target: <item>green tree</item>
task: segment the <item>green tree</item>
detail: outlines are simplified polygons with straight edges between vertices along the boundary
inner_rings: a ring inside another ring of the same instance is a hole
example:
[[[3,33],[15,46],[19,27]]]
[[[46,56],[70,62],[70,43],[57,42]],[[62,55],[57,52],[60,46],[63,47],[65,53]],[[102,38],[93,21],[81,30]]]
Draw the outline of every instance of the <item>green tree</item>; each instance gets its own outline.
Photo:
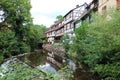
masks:
[[[18,46],[17,48],[18,44],[17,39],[14,37],[15,33],[8,29],[6,29],[1,31],[0,32],[0,54],[1,60],[0,61],[5,57],[9,57],[13,54],[18,54],[19,50]]]
[[[63,16],[61,15],[59,15],[56,17],[57,21],[62,21],[63,20]]]
[[[55,18],[57,19],[53,22],[55,23],[59,21],[62,21],[64,19],[62,15],[59,15]]]
[[[69,42],[70,44],[70,39],[69,35],[65,34],[67,35],[65,35],[62,37],[63,49],[64,47],[66,54],[69,50],[70,46]]]
[[[46,31],[46,27],[43,25],[30,25],[30,28],[28,25],[29,28],[26,34],[26,38],[25,36],[26,42],[29,46],[30,44],[31,51],[34,51],[35,48],[37,48],[38,43],[43,43],[44,38],[43,40],[44,36],[44,32]]]
[[[32,18],[31,20],[30,8],[31,10],[30,0],[11,0],[13,1],[7,0],[1,0],[0,3],[0,10],[1,8],[4,12],[4,16],[5,20],[8,24],[13,25],[11,26],[12,28],[15,32],[15,36],[18,37],[18,40],[22,40],[23,38],[24,32],[23,34],[24,25],[25,25],[31,22]]]
[[[88,25],[86,23],[81,26],[77,29],[76,34],[75,43],[74,43],[72,48],[73,53],[77,53],[77,54],[76,58],[81,62],[89,65],[90,69],[90,71],[94,73],[98,73],[101,78],[107,80],[118,80],[120,79],[119,74],[120,76],[120,28],[119,30],[120,24],[120,17],[119,13],[120,13],[119,11],[110,10],[112,11],[106,15],[95,15],[92,23]]]
[[[25,35],[25,29],[26,31],[25,26],[25,25],[30,24],[32,20],[30,12],[31,7],[30,2],[30,0],[1,0],[0,3],[0,10],[4,12],[3,16],[4,20],[3,23],[5,22],[9,25],[11,25],[11,28],[15,34],[15,36],[18,42],[19,42],[18,45],[20,52],[20,53],[24,53],[23,49],[25,46],[25,42],[24,44],[23,39]]]

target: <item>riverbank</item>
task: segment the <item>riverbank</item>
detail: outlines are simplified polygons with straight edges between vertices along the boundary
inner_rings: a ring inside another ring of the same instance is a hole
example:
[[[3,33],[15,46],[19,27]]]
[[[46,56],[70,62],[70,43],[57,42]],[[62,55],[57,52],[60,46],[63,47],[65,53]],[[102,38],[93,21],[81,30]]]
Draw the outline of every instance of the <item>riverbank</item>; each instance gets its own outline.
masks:
[[[37,53],[41,51],[41,49],[37,49],[39,50],[35,50],[34,52],[25,53],[12,56],[8,58],[6,58],[1,61],[0,60],[0,65],[10,59],[11,59],[23,56],[34,53],[35,51]]]
[[[16,57],[18,58],[8,60],[2,64],[3,68],[5,67],[6,68],[8,63],[9,66],[9,64],[12,65],[10,64],[15,63],[15,66],[13,71],[12,69],[13,73],[12,71],[13,75],[15,70],[19,71],[18,70],[20,71],[20,74],[26,73],[28,73],[29,70],[31,74],[31,70],[33,74],[33,72],[35,72],[36,75],[35,76],[34,78],[37,78],[36,77],[37,74],[38,78],[39,76],[39,75],[38,71],[40,72],[40,75],[44,73],[42,72],[45,72],[43,76],[43,77],[44,78],[39,80],[43,80],[54,78],[52,79],[57,78],[52,76],[55,74],[55,76],[59,76],[57,77],[61,76],[59,80],[65,76],[66,79],[66,77],[67,76],[69,77],[69,75],[64,75],[62,74],[70,74],[71,70],[69,70],[69,67],[65,67],[64,70],[69,71],[67,72],[61,71],[60,69],[64,67],[65,66],[58,66],[64,64],[59,62],[54,58],[52,57],[48,54],[49,52],[43,50],[42,52],[40,51],[35,51],[35,53],[31,53],[26,55],[26,54],[20,57]],[[20,61],[20,66],[23,66],[19,68],[16,67],[19,67],[19,62],[16,61]],[[26,69],[21,69],[24,68],[24,65],[26,66],[26,67],[25,68]],[[19,73],[17,75],[15,72],[15,75],[21,76],[22,75],[18,75]],[[30,75],[28,74],[24,75],[26,76]],[[19,78],[24,78],[24,76],[23,76]],[[52,60],[54,62],[51,62],[51,58]],[[49,71],[53,73],[46,72]],[[37,70],[37,73],[36,71],[35,71],[33,70]],[[48,76],[50,78],[48,79]],[[67,80],[71,80],[69,79],[67,79]],[[60,70],[60,72],[58,71],[59,70]],[[9,71],[6,73],[7,74]],[[51,75],[46,75],[49,74]],[[59,59],[58,57],[57,59]],[[21,63],[22,61],[22,65]],[[36,69],[40,69],[38,70]],[[2,80],[4,80],[3,78]],[[33,79],[35,80],[36,80],[36,79]],[[29,66],[27,66],[26,65],[27,65]],[[25,71],[22,71],[23,70]]]
[[[88,65],[82,64],[78,61],[77,61],[75,57],[73,57],[68,54],[67,53],[67,57],[66,58],[65,51],[62,46],[63,45],[59,45],[47,44],[48,45],[43,45],[43,49],[48,50],[46,51],[55,52],[53,53],[59,55],[59,57],[64,57],[65,61],[66,63],[67,61],[67,63],[70,67],[70,68],[73,72],[74,78],[72,80],[86,79],[86,80],[90,79],[95,80],[97,80],[95,76],[94,76],[89,72],[89,68]]]
[[[0,63],[0,65],[10,59],[16,58],[22,56],[29,54],[30,53],[23,53],[25,54],[21,54],[13,56],[12,56],[8,58],[3,59]]]
[[[47,44],[44,44],[43,46],[43,50],[44,49],[50,52],[55,52],[53,53],[61,56],[64,56],[65,52],[64,48],[60,45]]]

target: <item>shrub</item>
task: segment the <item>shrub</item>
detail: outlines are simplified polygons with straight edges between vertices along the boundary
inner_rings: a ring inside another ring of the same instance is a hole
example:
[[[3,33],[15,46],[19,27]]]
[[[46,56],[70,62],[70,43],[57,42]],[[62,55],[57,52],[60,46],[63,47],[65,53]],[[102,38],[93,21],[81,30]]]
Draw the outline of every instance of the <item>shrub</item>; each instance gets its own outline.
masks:
[[[117,75],[120,75],[120,41],[120,21],[120,17],[119,13],[120,13],[119,11],[110,10],[113,12],[111,12],[106,15],[95,15],[94,19],[92,23],[88,25],[86,22],[76,30],[76,35],[75,42],[72,48],[73,49],[72,51],[78,54],[76,58],[80,61],[89,65],[90,69],[90,71],[94,73],[98,73],[102,79],[111,80],[109,79],[115,80],[120,79],[120,77]]]
[[[18,46],[18,43],[15,37],[13,36],[15,36],[14,32],[10,31],[12,30],[6,29],[1,31],[0,32],[0,55],[6,57],[10,57],[12,54],[20,52],[19,51],[19,50],[17,46]]]

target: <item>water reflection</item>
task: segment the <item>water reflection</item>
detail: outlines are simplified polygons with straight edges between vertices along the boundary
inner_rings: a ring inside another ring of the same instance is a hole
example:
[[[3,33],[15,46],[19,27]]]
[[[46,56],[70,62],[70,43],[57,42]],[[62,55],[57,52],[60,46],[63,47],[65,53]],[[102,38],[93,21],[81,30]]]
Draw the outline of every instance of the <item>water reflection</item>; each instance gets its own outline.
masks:
[[[62,58],[61,60],[56,56],[52,53],[54,52],[39,51],[29,54],[19,57],[18,57],[20,60],[33,67],[36,67],[44,72],[48,71],[52,71],[55,72],[59,70],[62,66]]]
[[[54,67],[49,64],[49,63],[45,62],[47,63],[44,65],[40,65],[36,67],[44,72],[51,71],[55,73],[57,72],[55,68],[52,68]]]
[[[44,72],[49,71],[53,71],[51,72],[57,73],[58,70],[63,67],[64,64],[66,63],[70,65],[72,70],[74,71],[74,78],[71,80],[99,80],[92,77],[94,76],[91,76],[91,75],[88,71],[86,67],[87,66],[82,66],[81,68],[80,64],[75,64],[72,60],[68,59],[64,59],[64,60],[58,55],[57,55],[52,52],[48,52],[41,50],[38,51],[34,52],[35,53],[28,54],[18,57],[19,61],[23,62],[32,67],[37,68]],[[9,62],[4,63],[3,63],[4,68],[5,67],[4,64],[6,65],[7,64],[5,63],[9,64],[10,64],[11,60],[8,61],[10,62],[8,63]],[[0,74],[2,75],[1,72]]]
[[[45,61],[46,57],[46,53],[45,55],[44,53],[40,51],[40,53],[36,53],[36,52],[22,56],[21,56],[17,58],[24,62],[33,67],[39,66],[41,64],[42,65],[46,63]]]

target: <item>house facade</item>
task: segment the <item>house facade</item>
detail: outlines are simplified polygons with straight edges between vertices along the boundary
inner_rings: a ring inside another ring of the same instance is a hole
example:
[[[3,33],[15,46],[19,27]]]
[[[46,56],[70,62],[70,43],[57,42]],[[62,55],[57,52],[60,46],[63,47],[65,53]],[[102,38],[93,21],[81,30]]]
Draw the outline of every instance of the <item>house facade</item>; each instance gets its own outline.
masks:
[[[57,24],[56,33],[55,38],[55,42],[59,42],[59,41],[64,34],[64,25],[63,21],[59,21]]]
[[[80,27],[80,26],[84,20],[86,20],[90,23],[92,21],[92,17],[91,13],[94,12],[102,13],[105,12],[111,8],[120,8],[120,0],[92,0],[92,2],[88,4],[86,3],[85,3],[82,5],[81,6],[77,5],[76,8],[75,8],[71,10],[66,14],[65,14],[63,18],[65,19],[63,21],[59,21],[57,22],[52,26],[45,32],[47,39],[48,37],[48,42],[52,44],[55,42],[60,40],[62,36],[67,34],[68,35],[70,36],[68,37],[74,37],[75,35],[75,29],[79,27]]]
[[[120,8],[120,0],[99,0],[98,12],[100,13],[104,13],[110,9],[113,8]]]
[[[71,37],[75,36],[74,31],[74,21],[77,19],[83,14],[87,11],[86,8],[88,5],[89,4],[85,3],[84,4],[80,6],[79,5],[75,6],[77,7],[73,9],[68,12],[64,17],[64,33],[69,35]]]
[[[55,32],[56,26],[57,25],[54,25],[50,27],[45,33],[45,37],[47,37],[47,43],[52,44],[54,43],[54,38],[56,31]]]
[[[93,22],[92,21],[92,14],[90,13],[94,12],[94,13],[98,11],[98,0],[94,0],[89,4],[88,5],[86,8],[85,12],[78,18],[74,21],[74,29],[77,29],[79,26],[80,28],[80,26],[85,20],[89,23]]]

